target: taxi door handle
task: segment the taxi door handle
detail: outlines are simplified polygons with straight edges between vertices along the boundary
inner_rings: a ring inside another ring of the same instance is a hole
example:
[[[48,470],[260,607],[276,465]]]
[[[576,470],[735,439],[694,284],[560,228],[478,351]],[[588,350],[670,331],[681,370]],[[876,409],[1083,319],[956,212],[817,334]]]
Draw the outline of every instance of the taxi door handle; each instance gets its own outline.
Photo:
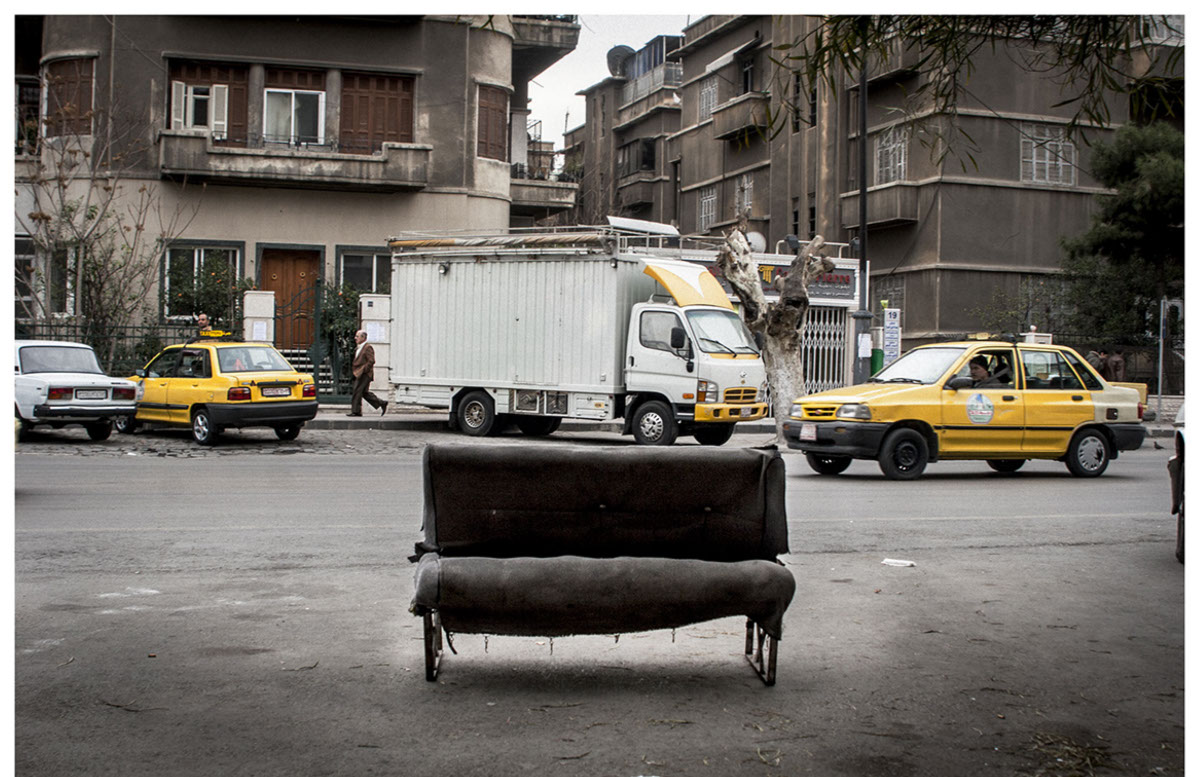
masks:
[[[1015,401],[1016,397],[1013,395],[1003,395],[1002,398],[1003,401],[1010,402]]]
[[[1074,395],[1071,397],[1073,401],[1077,401],[1075,402],[1083,401],[1084,397],[1081,395]]]

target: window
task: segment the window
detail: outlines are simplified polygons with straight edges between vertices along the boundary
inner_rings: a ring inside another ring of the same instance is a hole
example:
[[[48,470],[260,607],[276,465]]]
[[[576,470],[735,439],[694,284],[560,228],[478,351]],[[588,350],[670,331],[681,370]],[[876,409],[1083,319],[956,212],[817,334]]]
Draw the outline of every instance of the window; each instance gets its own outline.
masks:
[[[739,178],[735,199],[735,218],[739,218],[745,215],[749,216],[752,212],[753,198],[753,188],[754,180],[752,174],[746,173]]]
[[[682,328],[682,322],[674,313],[666,312],[644,312],[640,318],[640,342],[644,347],[672,352],[676,352],[671,348],[671,331],[676,328]]]
[[[75,295],[76,255],[74,250],[59,249],[49,257],[45,273],[46,309],[48,313],[72,315],[75,311]]]
[[[741,89],[740,94],[745,94],[755,91],[755,64],[753,58],[749,57],[743,60],[740,67],[741,75]]]
[[[246,146],[249,133],[249,67],[237,64],[173,60],[169,65],[170,83],[170,106],[169,127],[174,130],[187,129],[207,129],[215,143],[228,146]]]
[[[175,348],[163,352],[156,357],[146,366],[146,377],[153,378],[176,377],[176,366],[178,362],[181,349]]]
[[[642,138],[619,148],[617,152],[617,167],[619,176],[625,176],[632,175],[641,171],[654,171],[656,167],[656,141],[652,138]]]
[[[228,102],[229,86],[224,84],[201,85],[185,83],[181,81],[173,81],[171,85],[172,93],[172,106],[171,125],[173,129],[191,129],[198,128],[211,130],[215,139],[223,139],[227,136],[228,122]]]
[[[40,81],[34,76],[16,76],[17,108],[15,128],[16,154],[36,154],[39,132],[39,113],[42,93]]]
[[[264,112],[264,141],[271,143],[285,143],[291,145],[324,144],[324,92],[271,89],[266,89]]]
[[[94,61],[91,57],[52,61],[45,66],[46,87],[44,108],[46,135],[50,137],[68,135],[90,135],[92,131],[93,93],[93,75]]]
[[[348,153],[372,154],[381,151],[384,142],[403,143],[413,142],[415,79],[411,77],[369,74],[345,73],[343,79],[340,113],[339,150]]]
[[[715,185],[706,187],[700,190],[699,200],[698,223],[699,231],[703,232],[709,230],[716,220],[717,187]]]
[[[342,255],[342,271],[340,283],[351,286],[360,292],[386,294],[390,293],[391,269],[391,258],[389,254],[347,253]]]
[[[504,161],[508,160],[508,94],[504,89],[480,85],[478,96],[478,133],[477,156]]]
[[[229,248],[201,247],[173,247],[167,251],[164,278],[164,315],[168,317],[191,317],[204,311],[216,320],[230,313],[236,299],[238,250]]]
[[[1065,128],[1061,126],[1034,124],[1023,124],[1021,132],[1021,178],[1022,182],[1070,186],[1075,185],[1075,161],[1076,157],[1074,143],[1067,138]]]
[[[904,179],[906,172],[907,150],[907,133],[902,126],[892,126],[878,135],[876,141],[876,184],[882,184]]]
[[[33,241],[27,238],[18,237],[15,241],[14,261],[15,265],[14,291],[15,295],[15,313],[18,318],[28,318],[33,317],[36,310],[35,289],[35,262],[36,258]]]
[[[1022,352],[1022,359],[1026,380],[1026,389],[1082,390],[1083,386],[1062,355],[1056,352],[1027,350]]]
[[[711,76],[700,83],[699,114],[698,123],[710,119],[717,104],[718,86],[718,80],[717,76]]]

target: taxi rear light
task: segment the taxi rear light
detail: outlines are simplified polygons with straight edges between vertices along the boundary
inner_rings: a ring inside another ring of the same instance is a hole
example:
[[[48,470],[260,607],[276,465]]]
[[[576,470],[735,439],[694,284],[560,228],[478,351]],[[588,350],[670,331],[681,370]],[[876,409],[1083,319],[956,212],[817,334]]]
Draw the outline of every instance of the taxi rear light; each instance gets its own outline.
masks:
[[[228,388],[227,399],[231,401],[251,400],[251,392],[250,388],[242,386]]]
[[[136,393],[136,389],[132,387],[120,387],[114,389],[112,393],[113,398],[117,400],[130,400],[135,399]]]
[[[73,398],[73,389],[68,387],[52,387],[48,389],[48,400],[69,400]]]
[[[317,389],[315,383],[304,384],[302,391],[302,396],[306,398],[312,398],[317,396]]]

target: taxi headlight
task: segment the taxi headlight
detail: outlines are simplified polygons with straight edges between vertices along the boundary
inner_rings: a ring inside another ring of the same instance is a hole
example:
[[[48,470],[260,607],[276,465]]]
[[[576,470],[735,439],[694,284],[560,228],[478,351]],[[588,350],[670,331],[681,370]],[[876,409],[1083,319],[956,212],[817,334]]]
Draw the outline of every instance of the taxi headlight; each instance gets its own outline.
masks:
[[[871,415],[870,408],[864,404],[842,404],[836,412],[836,418],[848,418],[866,420],[871,420]]]
[[[794,403],[791,407],[790,416],[798,419],[803,417],[803,405],[800,403]]]

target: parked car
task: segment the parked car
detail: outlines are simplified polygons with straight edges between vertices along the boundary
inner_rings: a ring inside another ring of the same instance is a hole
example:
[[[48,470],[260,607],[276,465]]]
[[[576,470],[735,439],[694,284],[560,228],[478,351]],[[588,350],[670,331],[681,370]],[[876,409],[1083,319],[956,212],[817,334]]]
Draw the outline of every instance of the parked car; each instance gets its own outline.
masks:
[[[1174,421],[1175,433],[1174,432],[1175,454],[1169,461],[1168,465],[1171,487],[1171,513],[1177,516],[1177,530],[1176,557],[1180,563],[1184,563],[1185,549],[1184,539],[1185,527],[1185,409],[1182,405]]]
[[[272,427],[280,440],[296,439],[304,423],[315,417],[318,408],[316,386],[312,375],[298,373],[271,344],[244,341],[223,335],[197,337],[187,343],[168,346],[131,377],[138,387],[136,416],[117,422],[118,432],[133,433],[142,425],[190,428],[194,440],[201,445],[213,445],[225,428]]]
[[[135,412],[136,385],[130,381],[105,375],[91,346],[69,342],[29,340],[15,342],[15,411],[18,424],[17,437],[22,440],[34,427],[45,426],[56,429],[75,424],[82,425],[92,440],[99,441],[109,438],[115,420],[131,418]]]
[[[790,447],[804,451],[811,467],[822,475],[843,472],[853,459],[875,459],[888,479],[917,479],[930,461],[964,459],[985,460],[996,472],[1014,473],[1029,459],[1062,460],[1075,477],[1099,477],[1119,452],[1140,447],[1147,433],[1142,422],[1144,408],[1135,389],[1109,385],[1071,348],[1046,344],[975,341],[926,345],[910,350],[864,384],[798,397],[783,427]]]

